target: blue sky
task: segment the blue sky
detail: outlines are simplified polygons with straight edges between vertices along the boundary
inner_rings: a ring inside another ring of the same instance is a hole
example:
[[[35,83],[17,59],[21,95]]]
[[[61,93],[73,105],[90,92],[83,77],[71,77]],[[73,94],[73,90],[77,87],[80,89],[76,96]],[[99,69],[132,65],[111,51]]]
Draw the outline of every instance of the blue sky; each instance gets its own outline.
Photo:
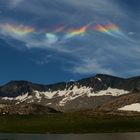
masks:
[[[109,74],[124,77],[128,77],[140,75],[140,21],[140,0],[64,0],[2,0],[0,3],[0,74],[0,85],[11,80],[26,80],[39,83],[52,83],[60,81],[65,81],[74,80],[100,73]],[[81,33],[70,35],[70,31],[84,29],[81,27],[87,27],[88,29]],[[96,28],[100,25],[102,30]],[[110,25],[114,25],[110,29]]]

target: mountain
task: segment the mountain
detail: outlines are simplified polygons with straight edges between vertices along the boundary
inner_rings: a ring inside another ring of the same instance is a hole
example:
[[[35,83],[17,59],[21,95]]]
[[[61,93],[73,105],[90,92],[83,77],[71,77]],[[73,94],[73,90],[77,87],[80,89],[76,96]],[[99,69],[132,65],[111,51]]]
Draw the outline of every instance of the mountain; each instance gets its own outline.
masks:
[[[98,110],[117,111],[123,106],[135,103],[140,103],[140,76],[129,78],[126,79],[109,75],[102,74],[98,74],[94,76],[71,82],[63,82],[54,84],[46,85],[37,84],[26,81],[12,81],[0,87],[0,106],[1,110],[6,110],[10,113],[15,112],[13,108],[17,108],[17,110],[26,110],[22,109],[27,105],[30,108],[38,108],[38,106],[42,106],[42,113],[47,113],[49,107],[55,112],[59,111],[63,112],[77,110],[83,110],[87,109]],[[28,110],[28,114],[36,114],[32,110]],[[38,111],[39,115],[41,113]],[[21,113],[24,114],[24,111]]]

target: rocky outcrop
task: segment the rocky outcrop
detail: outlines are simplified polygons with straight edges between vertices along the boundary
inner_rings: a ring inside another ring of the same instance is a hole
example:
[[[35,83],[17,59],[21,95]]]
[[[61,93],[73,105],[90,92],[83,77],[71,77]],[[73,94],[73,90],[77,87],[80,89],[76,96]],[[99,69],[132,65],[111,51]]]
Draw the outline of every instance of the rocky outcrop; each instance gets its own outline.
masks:
[[[37,104],[17,104],[19,105],[14,105],[8,106],[10,105],[0,108],[0,114],[4,114],[15,115],[13,114],[17,115],[15,114],[22,115],[26,115],[35,114],[33,115],[40,114],[49,114],[56,113],[60,113],[60,111],[56,111],[56,110],[50,107],[44,106]]]

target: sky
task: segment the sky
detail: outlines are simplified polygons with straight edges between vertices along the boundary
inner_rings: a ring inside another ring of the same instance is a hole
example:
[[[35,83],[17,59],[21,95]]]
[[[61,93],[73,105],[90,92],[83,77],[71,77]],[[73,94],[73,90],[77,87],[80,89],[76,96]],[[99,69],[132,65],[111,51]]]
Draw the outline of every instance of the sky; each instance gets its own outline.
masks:
[[[95,75],[96,73],[107,74],[123,77],[130,77],[140,75],[140,0],[64,0],[1,0],[0,3],[0,74],[0,85],[12,80],[26,80],[38,83],[48,84],[57,82],[75,80]]]

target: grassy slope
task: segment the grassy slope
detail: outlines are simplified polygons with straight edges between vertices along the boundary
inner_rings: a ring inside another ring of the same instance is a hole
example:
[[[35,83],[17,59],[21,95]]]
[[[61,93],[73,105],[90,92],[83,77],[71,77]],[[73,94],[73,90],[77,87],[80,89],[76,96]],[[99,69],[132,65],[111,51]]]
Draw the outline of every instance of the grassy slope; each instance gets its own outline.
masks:
[[[100,114],[96,115],[95,114],[93,115],[85,113],[67,113],[63,114],[44,115],[32,116],[0,116],[0,132],[15,133],[84,133],[103,132],[125,132],[140,131],[140,117],[128,117],[122,116],[124,117],[117,116]]]

